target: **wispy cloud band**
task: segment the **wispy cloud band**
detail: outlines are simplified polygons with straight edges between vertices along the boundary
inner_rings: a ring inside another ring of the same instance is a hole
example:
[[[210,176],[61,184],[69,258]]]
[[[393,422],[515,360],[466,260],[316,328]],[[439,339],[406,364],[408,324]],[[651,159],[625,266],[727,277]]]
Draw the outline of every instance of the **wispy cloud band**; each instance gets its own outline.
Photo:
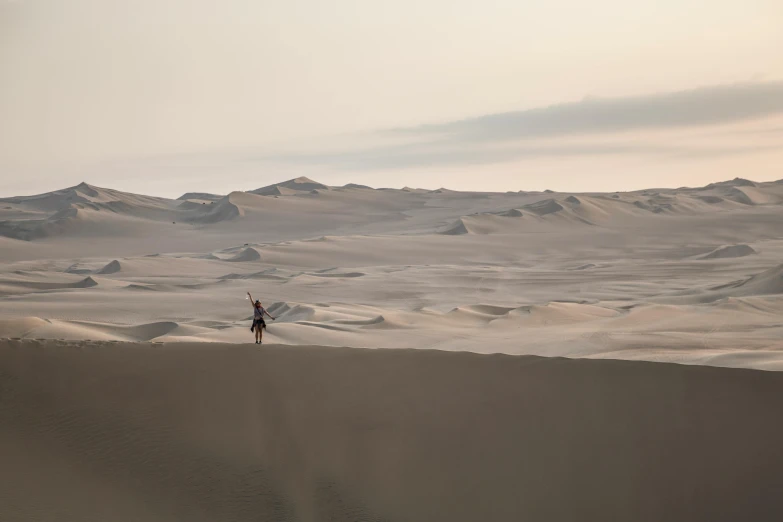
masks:
[[[691,90],[633,97],[611,98],[587,98],[579,102],[560,104],[541,108],[488,115],[465,120],[401,129],[392,132],[411,134],[449,134],[453,139],[491,141],[502,139],[551,136],[581,133],[614,132],[629,130],[721,124],[773,115],[783,113],[783,82],[740,84],[707,87]]]
[[[380,136],[394,139],[398,143],[346,148],[324,152],[308,151],[262,158],[291,164],[324,166],[342,170],[383,169],[436,166],[472,165],[507,162],[525,158],[619,155],[653,156],[674,158],[711,157],[766,151],[783,147],[783,142],[748,142],[748,130],[738,131],[736,140],[724,137],[721,143],[702,140],[697,143],[682,143],[675,137],[645,141],[640,135],[646,132],[677,131],[690,127],[706,127],[730,124],[783,114],[783,82],[723,85],[676,92],[621,98],[588,98],[578,102],[490,115],[457,121],[381,131]],[[773,139],[778,133],[766,132]]]

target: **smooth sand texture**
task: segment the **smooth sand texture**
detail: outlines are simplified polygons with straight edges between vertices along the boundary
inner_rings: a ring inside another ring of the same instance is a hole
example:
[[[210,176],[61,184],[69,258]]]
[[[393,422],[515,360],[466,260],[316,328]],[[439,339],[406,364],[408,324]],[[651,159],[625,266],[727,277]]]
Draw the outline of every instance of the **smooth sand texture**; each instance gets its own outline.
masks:
[[[526,520],[567,521],[777,521],[783,517],[780,489],[783,484],[783,373],[624,361],[597,361],[409,350],[380,350],[194,343],[154,344],[36,341],[5,341],[0,346],[0,517],[4,522],[93,521],[388,521],[457,522]]]
[[[354,184],[333,188],[303,177],[252,191],[222,195],[191,193],[174,200],[125,193],[84,184],[42,195],[0,199],[0,337],[182,342],[251,342],[248,290],[278,317],[265,334],[271,343],[381,348],[426,348],[575,357],[634,359],[783,370],[783,184],[735,179],[699,188],[655,189],[624,193],[567,194],[551,192],[468,193],[448,190],[376,189]]]

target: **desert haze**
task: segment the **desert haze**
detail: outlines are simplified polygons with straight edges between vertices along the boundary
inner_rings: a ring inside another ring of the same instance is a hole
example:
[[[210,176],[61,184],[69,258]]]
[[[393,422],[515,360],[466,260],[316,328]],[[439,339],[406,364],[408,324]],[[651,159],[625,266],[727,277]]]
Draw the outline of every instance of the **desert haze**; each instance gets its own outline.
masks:
[[[739,178],[702,187],[607,193],[491,192],[329,186],[304,177],[252,190],[227,194],[186,193],[177,200],[126,193],[85,183],[45,194],[0,199],[0,513],[2,521],[466,521],[770,521],[783,519],[782,472],[783,321],[783,181],[759,183]],[[262,346],[252,345],[250,291],[273,314]]]

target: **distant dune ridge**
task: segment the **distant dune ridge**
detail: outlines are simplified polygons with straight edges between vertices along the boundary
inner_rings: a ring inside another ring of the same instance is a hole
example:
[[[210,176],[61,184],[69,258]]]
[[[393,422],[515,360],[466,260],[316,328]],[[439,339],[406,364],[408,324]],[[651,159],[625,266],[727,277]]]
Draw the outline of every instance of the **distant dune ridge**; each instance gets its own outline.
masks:
[[[294,194],[298,192],[310,192],[314,190],[330,190],[328,186],[312,180],[306,177],[300,177],[288,181],[275,184],[250,191],[252,193],[262,195],[287,195]]]
[[[348,184],[343,187],[331,187],[304,176],[246,192],[235,192],[225,196],[195,192],[186,193],[176,200],[131,194],[82,183],[76,186],[44,194],[0,199],[0,235],[20,240],[33,240],[62,235],[115,231],[123,235],[130,231],[142,232],[157,223],[211,225],[246,217],[246,210],[263,208],[263,203],[252,200],[252,195],[286,197],[315,195],[341,188],[360,189],[356,194],[382,193],[364,185]],[[506,210],[506,215],[517,213],[535,216],[547,221],[553,218],[582,223],[593,224],[644,211],[655,213],[695,213],[734,208],[738,205],[778,205],[783,203],[783,193],[780,183],[758,183],[738,178],[730,181],[711,184],[701,188],[663,189],[633,192],[620,195],[565,195],[554,198],[546,197]],[[412,198],[408,205],[415,205],[422,196],[470,197],[470,193],[460,193],[442,188],[430,192],[406,188],[395,192]],[[456,222],[455,226],[443,228],[443,233],[454,235],[471,233],[471,224]],[[525,198],[529,193],[506,193]],[[258,218],[267,213],[254,211]],[[118,221],[108,225],[113,217]],[[547,190],[543,195],[556,193]],[[475,216],[461,216],[475,220]],[[504,227],[500,233],[510,232]],[[101,227],[95,222],[106,222]],[[525,227],[533,223],[525,222]]]
[[[185,200],[208,201],[216,201],[220,200],[224,196],[213,194],[207,193],[193,192],[184,194],[176,199],[185,201]]]

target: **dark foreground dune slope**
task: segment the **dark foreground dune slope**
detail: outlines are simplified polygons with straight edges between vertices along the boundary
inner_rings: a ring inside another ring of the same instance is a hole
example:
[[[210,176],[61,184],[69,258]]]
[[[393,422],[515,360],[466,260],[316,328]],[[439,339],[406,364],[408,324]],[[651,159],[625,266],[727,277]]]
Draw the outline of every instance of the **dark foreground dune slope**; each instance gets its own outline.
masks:
[[[3,341],[0,348],[0,521],[21,521],[382,521],[722,521],[783,519],[783,461],[783,373],[637,362],[552,359],[439,352],[200,344],[150,345],[146,344],[29,342]]]

